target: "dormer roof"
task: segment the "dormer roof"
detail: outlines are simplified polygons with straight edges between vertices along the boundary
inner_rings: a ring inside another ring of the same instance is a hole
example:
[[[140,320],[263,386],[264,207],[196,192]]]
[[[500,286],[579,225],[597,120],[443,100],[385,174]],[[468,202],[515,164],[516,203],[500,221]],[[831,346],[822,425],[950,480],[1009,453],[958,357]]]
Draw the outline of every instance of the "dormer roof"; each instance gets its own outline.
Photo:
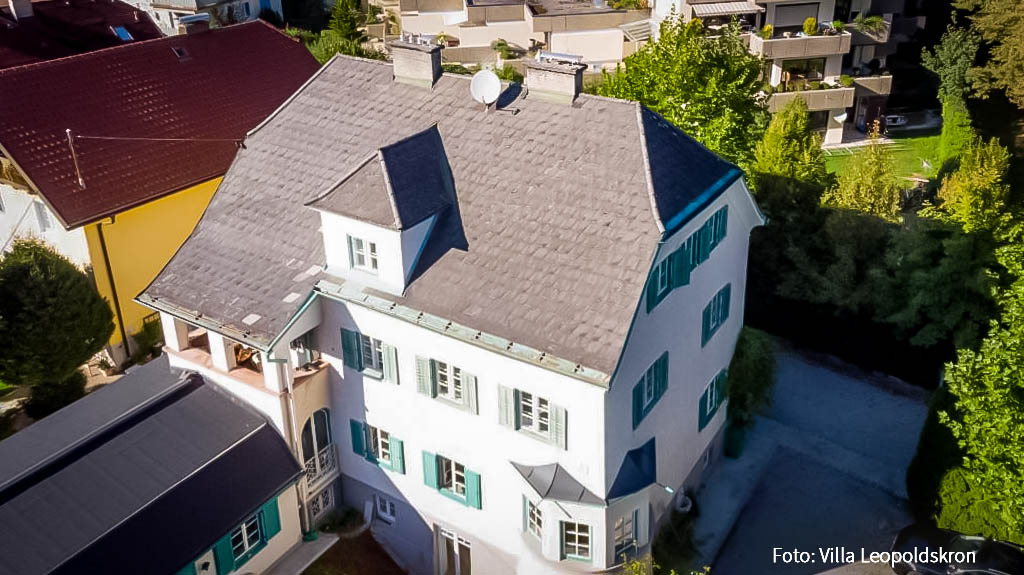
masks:
[[[453,178],[440,134],[435,124],[424,130],[380,148],[365,158],[360,164],[326,192],[306,205],[310,207],[397,230],[407,229],[440,212],[453,202]]]

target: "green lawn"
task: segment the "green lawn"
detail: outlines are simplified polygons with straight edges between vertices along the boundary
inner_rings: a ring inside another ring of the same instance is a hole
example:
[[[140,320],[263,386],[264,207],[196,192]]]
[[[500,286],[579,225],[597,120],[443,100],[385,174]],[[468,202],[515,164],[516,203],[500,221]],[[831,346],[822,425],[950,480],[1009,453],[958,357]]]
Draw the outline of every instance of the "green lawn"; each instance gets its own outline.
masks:
[[[901,177],[917,177],[930,178],[935,176],[939,168],[939,135],[913,135],[892,137],[895,143],[888,145],[895,167],[896,174]],[[826,164],[829,170],[840,176],[852,164],[851,160],[859,148],[851,149],[835,149],[826,151]],[[929,164],[928,168],[923,165],[925,161]]]

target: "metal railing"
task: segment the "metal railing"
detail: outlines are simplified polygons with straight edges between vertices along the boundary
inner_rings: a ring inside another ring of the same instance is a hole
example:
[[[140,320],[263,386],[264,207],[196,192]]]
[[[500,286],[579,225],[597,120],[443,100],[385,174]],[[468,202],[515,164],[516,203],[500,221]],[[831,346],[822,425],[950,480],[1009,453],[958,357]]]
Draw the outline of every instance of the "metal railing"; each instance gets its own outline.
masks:
[[[336,468],[336,458],[334,452],[333,442],[328,444],[314,456],[305,461],[306,481],[307,487],[311,488]]]

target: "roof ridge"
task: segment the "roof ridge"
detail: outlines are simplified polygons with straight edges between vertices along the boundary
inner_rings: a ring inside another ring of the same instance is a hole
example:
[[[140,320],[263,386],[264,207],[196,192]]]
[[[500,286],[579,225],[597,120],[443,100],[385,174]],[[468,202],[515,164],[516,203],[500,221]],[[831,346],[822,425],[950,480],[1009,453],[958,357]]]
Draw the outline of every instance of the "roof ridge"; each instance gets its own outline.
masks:
[[[380,151],[378,149],[369,154],[366,158],[359,162],[356,166],[335,182],[330,185],[325,191],[313,199],[303,204],[304,206],[311,207],[316,203],[331,195],[340,186],[351,178],[371,161],[378,156]]]
[[[33,70],[50,65],[61,65],[73,59],[85,59],[91,57],[98,57],[112,51],[119,50],[127,50],[137,46],[148,45],[164,41],[168,41],[189,37],[188,35],[174,35],[131,42],[90,51],[21,65],[0,69],[0,79],[28,70]],[[249,21],[211,29],[205,32],[214,32],[254,25],[255,21]],[[283,38],[290,38],[282,33]]]
[[[634,102],[636,110],[637,127],[639,132],[641,149],[645,178],[650,204],[655,221],[660,233],[664,234],[666,230],[665,224],[657,206],[657,202],[653,182],[653,177],[651,172],[650,159],[647,143],[646,131],[643,125],[643,105],[638,101]]]

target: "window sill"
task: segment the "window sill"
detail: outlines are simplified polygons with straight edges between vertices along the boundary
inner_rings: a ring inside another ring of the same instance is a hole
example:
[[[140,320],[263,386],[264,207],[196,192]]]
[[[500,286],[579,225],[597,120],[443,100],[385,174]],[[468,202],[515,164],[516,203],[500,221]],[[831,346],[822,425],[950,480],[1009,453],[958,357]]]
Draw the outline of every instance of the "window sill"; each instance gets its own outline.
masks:
[[[436,395],[435,399],[451,407],[464,411],[468,410],[468,409],[464,401],[452,399],[446,396],[440,395]]]
[[[563,560],[573,561],[577,562],[586,563],[591,563],[592,561],[590,557],[585,557],[570,555],[564,555]]]
[[[444,496],[461,504],[466,505],[467,503],[467,499],[464,495],[460,495],[455,492],[445,488],[439,488],[438,491]]]
[[[267,540],[263,540],[258,545],[248,551],[244,554],[233,561],[234,567],[237,570],[265,548],[267,544]]]
[[[521,434],[536,440],[548,444],[553,444],[552,438],[550,436],[550,431],[546,434],[542,432],[536,431],[531,428],[525,428],[521,427],[516,430]]]
[[[383,380],[384,377],[383,372],[372,368],[364,368],[361,373],[365,376],[375,379],[379,380]]]
[[[377,517],[378,520],[390,526],[394,524],[395,520],[395,518],[394,517],[390,517],[378,514]]]

